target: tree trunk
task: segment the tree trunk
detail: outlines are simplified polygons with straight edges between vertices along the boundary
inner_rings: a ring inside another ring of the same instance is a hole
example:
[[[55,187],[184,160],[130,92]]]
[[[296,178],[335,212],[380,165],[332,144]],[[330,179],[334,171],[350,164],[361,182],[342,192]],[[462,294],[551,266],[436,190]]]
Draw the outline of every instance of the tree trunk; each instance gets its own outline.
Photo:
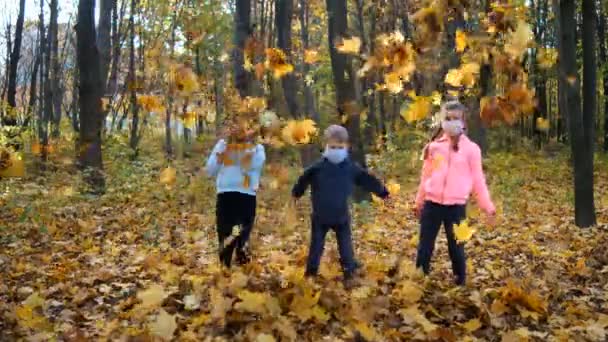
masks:
[[[22,43],[25,9],[25,0],[21,0],[19,10],[15,33],[15,38],[12,52],[10,58],[10,66],[8,78],[7,100],[9,107],[14,108],[16,107],[17,74],[19,60],[21,56],[21,47]],[[3,118],[2,123],[5,125],[16,125],[17,123],[16,118],[11,116]]]
[[[251,9],[250,0],[236,0],[235,21],[234,43],[235,47],[233,53],[234,80],[236,89],[238,90],[241,97],[247,97],[250,93],[250,75],[244,68],[244,53],[245,43],[252,33],[250,21]]]
[[[134,21],[135,11],[135,0],[131,0],[131,11],[129,19],[129,27],[130,31],[129,38],[129,77],[129,83],[130,101],[132,118],[130,134],[130,146],[136,157],[138,153],[139,135],[139,110],[137,102],[137,82],[135,68],[135,25]]]
[[[347,7],[346,0],[326,0],[328,16],[328,39],[333,77],[335,87],[337,107],[338,113],[342,116],[346,115],[347,119],[346,125],[349,132],[352,151],[351,154],[353,160],[365,167],[365,156],[362,145],[360,127],[360,116],[359,111],[354,108],[356,105],[356,97],[353,76],[352,66],[347,56],[338,52],[335,45],[343,38],[347,36],[348,26]],[[354,197],[359,201],[369,198],[369,196],[361,192],[357,192]]]
[[[570,141],[572,153],[574,173],[575,224],[580,227],[589,227],[596,223],[593,193],[593,156],[592,141],[588,135],[592,134],[592,130],[587,130],[589,117],[581,112],[581,98],[579,89],[579,79],[576,56],[576,22],[575,18],[576,6],[576,0],[560,0],[560,22],[561,26],[560,49],[560,76],[563,80],[565,100],[564,112],[568,113],[569,121]],[[594,46],[594,42],[588,42],[589,39],[594,40],[593,26],[590,26],[589,20],[593,17],[593,12],[588,13],[593,10],[583,3],[585,33],[589,32],[590,36],[585,35],[583,42],[584,50],[584,75],[585,79],[584,92],[585,100],[596,95],[587,93],[595,87],[587,83],[596,80],[589,67],[596,68],[588,63],[594,63],[594,56],[590,54],[589,48]],[[593,99],[590,103],[585,101],[585,108],[594,103]]]
[[[309,48],[309,35],[308,31],[309,23],[309,6],[307,0],[300,0],[300,11],[301,37],[303,48],[305,50]],[[306,116],[310,116],[314,121],[318,123],[320,119],[319,114],[316,110],[314,101],[314,97],[311,86],[306,81],[304,81],[304,112]],[[303,70],[302,75],[304,80],[305,80],[310,70],[308,63],[303,63]]]
[[[30,81],[30,92],[28,106],[28,114],[33,115],[35,104],[36,106],[37,94],[37,79],[40,66],[42,59],[42,54],[40,48],[40,44],[39,40],[40,40],[44,30],[42,26],[43,24],[41,20],[39,24],[38,41],[33,45],[36,45],[36,55],[35,59],[32,73]]]
[[[603,98],[604,103],[603,107],[604,111],[603,138],[603,151],[608,154],[608,47],[606,41],[606,34],[605,30],[607,29],[606,23],[607,9],[601,6],[598,10],[598,30],[599,48],[600,60],[602,68]],[[601,0],[599,4],[603,4]]]
[[[471,136],[473,139],[479,146],[483,153],[487,153],[487,138],[486,129],[481,119],[480,113],[481,109],[479,104],[482,97],[490,95],[491,89],[490,90],[492,75],[490,62],[481,66],[480,75],[480,88],[479,99],[476,103],[476,107],[471,116],[472,129]],[[490,14],[491,8],[490,1],[486,1],[485,12]]]
[[[276,0],[275,5],[275,25],[277,37],[277,47],[284,51],[288,59],[292,59],[292,40],[291,42],[292,32],[293,0]],[[290,114],[293,119],[299,116],[296,95],[296,79],[293,73],[285,75],[282,79],[282,84],[284,97]]]
[[[60,88],[60,82],[61,78],[60,71],[61,64],[59,53],[58,26],[58,13],[59,9],[58,4],[58,0],[51,0],[50,7],[49,40],[48,45],[50,48],[49,53],[51,57],[50,62],[48,66],[50,75],[50,81],[49,85],[51,89],[50,103],[47,104],[50,108],[47,112],[49,116],[47,118],[52,124],[53,136],[58,137],[59,135],[61,112],[57,107],[62,95]]]
[[[78,47],[77,55],[80,78],[79,96],[80,102],[80,132],[78,145],[79,166],[85,170],[85,178],[94,193],[102,193],[105,187],[105,182],[102,172],[102,149],[101,131],[103,120],[101,106],[101,100],[103,89],[99,51],[96,44],[96,34],[94,18],[95,0],[80,0],[78,7],[78,19],[76,27]]]

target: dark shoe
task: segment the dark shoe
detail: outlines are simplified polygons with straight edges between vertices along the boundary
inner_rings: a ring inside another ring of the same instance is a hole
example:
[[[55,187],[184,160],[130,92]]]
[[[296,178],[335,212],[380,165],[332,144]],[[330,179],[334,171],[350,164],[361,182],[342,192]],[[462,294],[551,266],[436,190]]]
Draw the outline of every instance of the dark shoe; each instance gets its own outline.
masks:
[[[456,285],[459,286],[466,286],[466,278],[457,276],[454,280]]]
[[[251,258],[247,250],[245,249],[238,249],[236,253],[236,260],[237,264],[242,265],[248,264],[251,260]]]
[[[357,286],[357,282],[355,277],[351,273],[348,273],[344,274],[343,284],[345,289],[348,290],[349,290]]]

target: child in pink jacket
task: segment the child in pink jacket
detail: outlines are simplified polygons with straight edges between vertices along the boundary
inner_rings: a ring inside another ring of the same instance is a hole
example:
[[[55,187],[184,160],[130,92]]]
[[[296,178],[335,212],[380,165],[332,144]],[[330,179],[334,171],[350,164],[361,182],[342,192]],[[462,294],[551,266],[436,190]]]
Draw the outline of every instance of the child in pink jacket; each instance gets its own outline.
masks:
[[[433,140],[424,149],[425,158],[419,188],[416,198],[416,212],[420,219],[421,228],[416,263],[417,267],[422,269],[426,275],[430,270],[430,263],[437,235],[442,224],[444,225],[448,242],[449,253],[457,285],[464,285],[466,278],[466,262],[463,244],[458,244],[455,238],[453,228],[454,224],[458,224],[466,217],[465,208],[471,192],[475,192],[478,204],[489,216],[492,221],[495,215],[495,208],[488,191],[482,167],[481,152],[480,148],[465,135],[465,117],[466,107],[457,101],[445,103],[442,109],[444,116],[442,123],[443,135]]]

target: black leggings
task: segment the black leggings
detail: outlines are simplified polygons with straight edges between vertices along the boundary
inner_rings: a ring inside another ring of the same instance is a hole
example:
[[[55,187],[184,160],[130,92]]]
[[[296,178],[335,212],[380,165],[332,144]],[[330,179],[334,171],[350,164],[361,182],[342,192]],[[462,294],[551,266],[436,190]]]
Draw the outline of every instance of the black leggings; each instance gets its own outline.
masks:
[[[219,241],[220,261],[229,267],[231,263],[233,252],[236,247],[238,260],[243,262],[246,256],[245,251],[255,219],[256,211],[256,196],[235,192],[225,192],[217,195],[216,210],[217,231]],[[233,229],[236,225],[241,227],[240,234],[224,246],[227,238],[232,235]]]

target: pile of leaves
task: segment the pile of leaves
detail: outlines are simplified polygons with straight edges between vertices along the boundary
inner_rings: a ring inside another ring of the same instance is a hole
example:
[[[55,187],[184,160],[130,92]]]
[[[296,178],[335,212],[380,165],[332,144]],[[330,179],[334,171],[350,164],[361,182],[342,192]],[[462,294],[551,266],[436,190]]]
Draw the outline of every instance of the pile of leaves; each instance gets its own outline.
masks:
[[[258,202],[258,217],[252,239],[254,262],[242,268],[222,269],[218,261],[213,209],[215,197],[213,182],[198,173],[202,157],[175,163],[170,173],[153,157],[130,163],[125,157],[113,156],[107,166],[108,192],[97,199],[80,194],[78,181],[61,155],[54,156],[60,172],[20,179],[1,180],[0,215],[0,341],[21,339],[81,341],[100,338],[104,340],[263,341],[434,340],[453,341],[604,340],[608,322],[606,280],[608,265],[606,254],[608,211],[599,209],[599,227],[583,230],[573,227],[572,218],[571,176],[566,158],[557,161],[533,154],[493,154],[487,162],[489,183],[499,208],[499,223],[495,228],[485,227],[478,210],[471,205],[467,227],[476,231],[467,242],[469,283],[462,289],[453,286],[445,238],[439,237],[431,277],[423,278],[413,265],[419,227],[411,209],[419,168],[416,156],[395,152],[372,158],[373,169],[389,178],[395,203],[390,206],[374,201],[354,205],[353,227],[357,258],[365,265],[354,289],[343,288],[334,236],[329,236],[319,278],[313,281],[303,278],[309,235],[309,206],[304,200],[295,207],[288,205],[289,185],[300,169],[269,163]],[[597,172],[597,208],[608,208],[608,179],[605,172]],[[599,161],[598,170],[607,168],[607,161]]]

